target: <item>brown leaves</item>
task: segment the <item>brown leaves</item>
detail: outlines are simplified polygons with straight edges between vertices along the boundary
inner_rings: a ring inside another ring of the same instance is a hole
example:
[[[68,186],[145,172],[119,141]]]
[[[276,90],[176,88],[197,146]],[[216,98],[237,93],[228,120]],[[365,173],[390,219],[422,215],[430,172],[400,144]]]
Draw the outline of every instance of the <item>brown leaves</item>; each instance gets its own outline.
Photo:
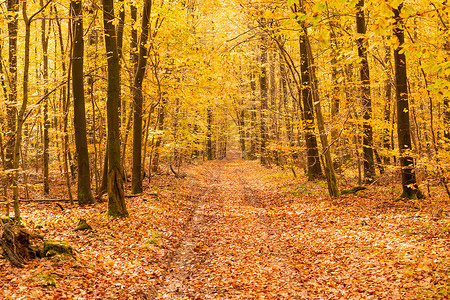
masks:
[[[105,215],[106,204],[90,207],[61,210],[52,204],[26,205],[22,211],[28,227],[38,226],[45,238],[63,240],[72,245],[76,259],[66,261],[34,260],[21,269],[12,268],[5,260],[0,260],[1,294],[2,298],[26,296],[45,299],[206,299],[259,299],[322,298],[326,299],[371,298],[448,298],[450,271],[450,254],[448,206],[435,197],[420,205],[409,203],[393,203],[394,193],[392,187],[373,187],[357,196],[351,195],[332,200],[326,197],[326,185],[320,182],[306,182],[305,178],[293,179],[288,172],[263,168],[252,162],[213,162],[191,168],[188,178],[155,177],[153,181],[158,187],[158,197],[150,197],[150,189],[141,196],[127,199],[130,219],[112,219]],[[79,218],[84,218],[94,229],[81,232],[73,231]],[[435,206],[442,209],[438,219],[433,213]]]

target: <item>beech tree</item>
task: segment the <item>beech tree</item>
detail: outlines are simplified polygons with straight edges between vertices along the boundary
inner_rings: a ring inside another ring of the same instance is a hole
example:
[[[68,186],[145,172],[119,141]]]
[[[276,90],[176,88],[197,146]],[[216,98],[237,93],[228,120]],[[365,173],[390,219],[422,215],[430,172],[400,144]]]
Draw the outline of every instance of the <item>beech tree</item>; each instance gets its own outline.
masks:
[[[403,191],[398,199],[406,198],[407,199],[415,199],[424,197],[417,184],[414,162],[412,155],[412,150],[410,126],[410,116],[408,84],[406,57],[403,47],[405,42],[404,29],[404,22],[400,14],[403,7],[403,1],[397,7],[393,9],[395,21],[394,26],[394,35],[398,42],[398,46],[394,49],[396,98],[397,102],[397,126],[398,142],[400,154],[400,159],[402,186]]]
[[[103,0],[104,37],[108,66],[107,110],[108,136],[107,134],[108,162],[107,193],[108,193],[108,209],[107,214],[114,217],[127,217],[128,213],[125,202],[123,184],[123,178],[121,170],[120,147],[120,133],[119,129],[120,123],[119,113],[120,95],[120,73],[119,58],[116,37],[116,30],[114,24],[114,0]]]
[[[356,20],[357,33],[359,34],[357,41],[358,55],[361,60],[360,67],[361,91],[361,95],[363,110],[363,117],[364,121],[363,128],[363,146],[364,168],[364,181],[367,183],[372,183],[375,178],[375,168],[373,150],[373,139],[372,126],[370,123],[372,116],[372,111],[369,68],[367,53],[367,48],[366,25],[364,13],[364,0],[359,0],[356,6],[357,9]]]
[[[133,130],[133,158],[132,181],[132,193],[138,193],[142,192],[142,157],[141,153],[142,149],[142,111],[143,99],[142,84],[144,77],[146,68],[148,51],[147,46],[147,42],[150,29],[150,19],[152,4],[152,0],[146,0],[143,8],[141,32],[139,43],[139,53],[137,67],[134,79],[133,96],[134,117]]]
[[[72,76],[74,107],[74,118],[75,140],[78,159],[78,204],[83,205],[96,203],[91,191],[90,169],[87,139],[86,125],[85,108],[84,81],[83,71],[84,61],[84,48],[82,2],[81,0],[71,0],[72,25],[73,35],[72,58]]]

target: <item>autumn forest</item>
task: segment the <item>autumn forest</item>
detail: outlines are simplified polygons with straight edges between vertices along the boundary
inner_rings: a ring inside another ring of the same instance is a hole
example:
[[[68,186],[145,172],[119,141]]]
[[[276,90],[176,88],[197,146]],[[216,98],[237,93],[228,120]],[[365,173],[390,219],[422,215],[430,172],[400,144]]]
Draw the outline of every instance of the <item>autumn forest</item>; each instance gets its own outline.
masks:
[[[445,0],[182,0],[0,0],[0,233],[0,299],[445,299],[450,296],[450,3]]]

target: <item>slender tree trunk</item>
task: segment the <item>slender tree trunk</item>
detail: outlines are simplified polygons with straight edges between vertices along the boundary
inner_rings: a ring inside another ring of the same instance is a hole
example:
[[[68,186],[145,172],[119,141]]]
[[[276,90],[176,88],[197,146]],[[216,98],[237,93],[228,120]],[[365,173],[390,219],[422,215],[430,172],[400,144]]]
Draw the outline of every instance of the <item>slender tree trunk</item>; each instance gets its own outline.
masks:
[[[142,19],[142,30],[139,45],[139,55],[137,69],[134,80],[133,99],[134,108],[133,139],[133,158],[132,181],[132,185],[131,194],[142,193],[142,164],[141,166],[142,158],[142,112],[143,98],[142,85],[145,73],[147,61],[148,50],[146,46],[148,39],[152,0],[146,0],[144,4]]]
[[[135,25],[137,22],[137,9],[134,3],[131,6],[131,17],[132,21],[131,25],[132,29],[131,30],[130,53],[131,66],[133,71],[130,75],[130,94],[133,95],[134,93],[134,82],[137,69],[138,59],[138,45],[137,30]],[[126,104],[123,102],[122,113],[124,117],[124,122],[126,122],[126,126],[122,146],[122,165],[125,166],[125,162],[127,146],[128,137],[131,126],[131,122],[133,121],[134,107],[134,102],[130,101],[128,117],[126,115]]]
[[[49,195],[49,131],[50,123],[48,119],[48,97],[44,101],[44,107],[43,111],[44,115],[44,127],[43,138],[44,142],[43,149],[43,164],[44,186],[44,193]],[[43,16],[41,20],[41,39],[43,54],[43,69],[44,91],[44,95],[47,95],[48,91],[48,37],[46,33],[46,16]],[[44,6],[43,0],[40,0],[41,7]],[[50,23],[49,26],[50,29]]]
[[[256,84],[255,75],[252,73],[250,76],[250,86],[252,95],[251,102],[250,125],[249,136],[248,136],[250,144],[249,150],[247,156],[250,160],[254,160],[256,156],[257,135],[256,124],[257,115],[256,111]]]
[[[406,198],[407,199],[413,199],[422,198],[423,195],[418,188],[416,180],[414,161],[413,157],[411,155],[411,143],[410,124],[407,79],[406,57],[403,51],[404,39],[404,23],[400,13],[403,6],[403,1],[398,7],[393,9],[395,17],[394,30],[394,34],[398,41],[398,47],[394,49],[395,71],[396,98],[397,100],[397,126],[398,142],[400,153],[400,159],[402,183],[403,192],[398,199]]]
[[[385,46],[385,58],[384,60],[386,69],[386,73],[387,77],[384,83],[384,88],[386,104],[384,110],[384,119],[387,126],[389,123],[389,127],[386,127],[383,131],[383,146],[386,150],[390,150],[390,134],[392,127],[390,120],[391,114],[392,90],[392,86],[391,82],[392,78],[391,69],[391,50],[389,46]],[[390,164],[390,156],[385,154],[384,159],[384,164],[386,165]]]
[[[357,40],[358,55],[361,60],[360,71],[360,78],[362,86],[361,89],[361,95],[363,107],[363,146],[364,168],[364,183],[372,183],[375,178],[375,167],[373,149],[373,132],[371,124],[370,124],[372,116],[372,108],[370,90],[370,79],[369,66],[367,56],[367,42],[365,42],[366,27],[364,13],[364,0],[360,0],[357,4],[357,11],[356,18],[357,32],[359,36]]]
[[[310,62],[308,56],[308,48],[306,27],[303,25],[303,32],[300,37],[301,77],[301,82],[303,89],[301,94],[303,105],[303,117],[305,136],[307,151],[307,159],[308,179],[312,180],[324,177],[323,176],[320,161],[319,154],[315,132],[314,113],[312,83],[310,73]]]
[[[442,3],[444,7],[447,7],[447,9],[442,11],[443,17],[441,20],[442,24],[441,25],[441,31],[444,37],[445,41],[443,45],[443,49],[447,55],[447,57],[450,56],[450,45],[449,14],[448,5],[447,0],[443,0]],[[447,143],[450,142],[450,100],[448,96],[443,98],[444,112],[444,136],[447,141]],[[446,75],[447,82],[450,82],[450,76]]]
[[[16,136],[17,110],[16,106],[17,102],[17,48],[18,22],[19,0],[8,0],[8,24],[9,46],[9,86],[8,101],[6,102],[7,120],[7,127],[5,149],[5,165],[7,171],[13,169],[14,151]],[[8,178],[9,186],[13,181],[14,174],[8,173]]]
[[[260,48],[261,51],[260,56],[260,73],[259,77],[260,89],[260,160],[262,165],[267,165],[267,158],[266,149],[268,138],[267,120],[268,100],[268,90],[267,67],[266,68],[267,60],[267,50],[266,39],[263,32]]]
[[[62,139],[63,149],[63,161],[64,175],[66,183],[69,199],[72,206],[74,203],[73,198],[71,190],[71,185],[69,173],[69,166],[68,157],[69,151],[68,122],[68,117],[70,101],[70,97],[69,97],[71,73],[72,61],[69,61],[69,71],[66,70],[66,63],[64,59],[65,54],[61,24],[60,20],[58,16],[58,12],[55,5],[56,22],[58,27],[58,32],[60,48],[60,52],[62,61],[62,69],[64,78],[67,74],[67,84],[63,86],[61,94],[62,99],[63,113],[63,135]],[[70,28],[70,21],[69,23],[69,28]],[[72,42],[70,48],[72,48]],[[69,33],[71,30],[69,29]]]
[[[4,97],[5,100],[4,103],[8,104],[8,91],[7,86],[5,80],[5,71],[3,68],[3,43],[0,43],[0,83],[1,87]],[[0,28],[0,30],[0,36],[2,33]]]
[[[156,173],[158,169],[160,154],[160,149],[162,142],[162,132],[164,129],[165,114],[166,108],[166,103],[167,101],[165,92],[161,92],[161,103],[158,114],[158,118],[157,122],[158,126],[158,136],[156,137],[156,141],[154,145],[154,149],[155,149],[151,163],[151,165],[152,173]]]
[[[22,133],[25,113],[26,111],[28,99],[28,86],[29,72],[30,48],[31,26],[31,19],[28,17],[26,7],[27,9],[27,1],[25,0],[22,5],[23,5],[23,18],[26,26],[25,31],[24,59],[23,84],[23,97],[21,107],[18,114],[17,119],[16,137],[14,146],[13,159],[13,167],[14,171],[13,188],[14,210],[16,218],[20,218],[19,199],[18,182],[20,155],[20,149],[22,142]]]
[[[319,131],[319,135],[321,142],[323,150],[322,152],[325,159],[325,165],[324,165],[326,177],[327,179],[328,189],[330,197],[335,198],[339,196],[339,192],[337,183],[337,179],[334,168],[333,162],[331,157],[330,146],[328,142],[327,132],[326,132],[324,119],[322,113],[321,103],[319,95],[318,79],[317,79],[315,67],[312,52],[311,46],[307,32],[307,30],[304,26],[304,35],[305,43],[307,54],[307,60],[309,63],[308,67],[310,72],[311,78],[311,88],[314,106],[315,111],[317,119],[317,124]]]
[[[119,114],[120,98],[120,70],[115,28],[113,23],[114,19],[114,0],[103,0],[103,9],[105,38],[105,42],[108,65],[108,78],[107,101],[108,145],[108,181],[107,185],[108,197],[108,209],[107,214],[114,217],[127,217],[128,213],[125,202],[123,184],[123,178],[121,172],[120,147],[120,132],[119,128],[120,122]]]
[[[72,66],[72,78],[74,105],[74,118],[75,142],[77,151],[78,173],[78,201],[79,205],[83,205],[96,203],[91,191],[90,170],[88,147],[87,142],[86,120],[85,111],[84,80],[83,70],[84,60],[84,42],[83,31],[82,0],[71,0],[72,26],[73,31]]]
[[[213,114],[211,106],[211,104],[210,104],[207,109],[207,125],[206,140],[206,144],[207,160],[213,160],[212,138],[212,130]]]

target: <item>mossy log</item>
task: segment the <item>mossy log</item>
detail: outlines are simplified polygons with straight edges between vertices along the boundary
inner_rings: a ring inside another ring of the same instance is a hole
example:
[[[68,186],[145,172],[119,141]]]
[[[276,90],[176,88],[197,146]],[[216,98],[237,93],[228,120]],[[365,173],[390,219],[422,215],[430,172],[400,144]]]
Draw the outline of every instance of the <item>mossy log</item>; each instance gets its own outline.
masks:
[[[43,249],[41,253],[42,257],[51,257],[59,254],[64,255],[72,256],[73,255],[73,251],[71,246],[65,242],[64,241],[56,240],[45,240],[44,243]]]
[[[362,186],[358,186],[354,187],[350,189],[342,190],[340,194],[342,195],[351,194],[355,194],[359,191],[367,189],[366,187]]]

